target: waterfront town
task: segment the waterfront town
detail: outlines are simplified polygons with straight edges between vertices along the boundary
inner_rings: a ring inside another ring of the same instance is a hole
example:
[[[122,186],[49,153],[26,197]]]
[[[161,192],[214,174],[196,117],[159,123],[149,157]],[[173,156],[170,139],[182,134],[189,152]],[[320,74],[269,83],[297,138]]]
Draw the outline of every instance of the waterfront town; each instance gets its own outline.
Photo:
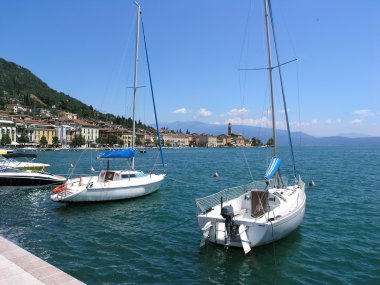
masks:
[[[15,147],[68,148],[79,147],[83,148],[108,147],[130,147],[132,144],[132,129],[126,128],[109,121],[80,118],[75,114],[61,110],[54,110],[54,114],[48,109],[39,109],[37,115],[30,109],[17,103],[5,105],[5,110],[0,110],[0,135],[1,145]],[[166,128],[161,128],[160,133],[163,146],[168,147],[200,147],[251,146],[253,142],[244,138],[242,134],[234,134],[232,130],[231,122],[226,127],[227,134],[216,135],[191,133],[187,129],[184,133],[180,130],[173,131]],[[149,127],[145,129],[136,128],[136,147],[153,147],[157,145],[157,130]]]

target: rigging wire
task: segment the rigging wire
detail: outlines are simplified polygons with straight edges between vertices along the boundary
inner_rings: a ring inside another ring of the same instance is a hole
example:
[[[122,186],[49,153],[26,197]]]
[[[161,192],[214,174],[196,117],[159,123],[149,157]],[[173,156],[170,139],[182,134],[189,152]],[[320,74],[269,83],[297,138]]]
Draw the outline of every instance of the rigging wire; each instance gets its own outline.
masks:
[[[68,179],[69,179],[71,178],[74,172],[74,171],[78,164],[82,156],[86,150],[85,150],[83,151],[82,151],[73,168],[71,168],[71,172],[70,174],[69,172]],[[70,168],[69,171],[70,172]]]
[[[158,140],[160,153],[161,157],[162,164],[164,169],[165,169],[165,165],[162,150],[161,139],[159,125],[158,127],[158,122],[156,109],[154,96],[152,80],[150,68],[148,53],[146,39],[145,35],[145,31],[143,21],[142,16],[140,13],[142,29],[144,42],[145,52],[147,61],[147,65],[150,83],[151,94],[153,103],[153,106],[155,118],[157,133]]]
[[[279,54],[275,32],[274,24],[273,19],[273,15],[271,5],[271,0],[268,0],[268,3],[270,18],[272,28],[272,32],[275,49],[276,53],[275,51],[277,61],[279,76],[281,85],[282,95],[285,112],[287,129],[288,133],[288,138],[291,151],[292,160],[293,164],[293,175],[295,180],[297,180],[297,173],[295,163],[294,153],[291,136],[290,132],[289,121],[287,111],[287,107],[286,103],[284,87],[280,63]]]
[[[300,100],[300,96],[299,79],[299,66],[297,61],[296,66],[296,68],[297,92],[298,111],[298,118],[299,134],[299,144],[302,145],[301,138],[301,129],[302,131],[301,124],[301,113]]]

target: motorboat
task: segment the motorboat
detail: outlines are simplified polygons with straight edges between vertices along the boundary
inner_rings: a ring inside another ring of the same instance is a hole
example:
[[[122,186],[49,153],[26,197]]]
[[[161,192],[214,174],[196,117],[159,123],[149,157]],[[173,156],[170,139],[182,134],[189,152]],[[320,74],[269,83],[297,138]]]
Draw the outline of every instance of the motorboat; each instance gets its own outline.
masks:
[[[0,158],[0,167],[3,167],[13,169],[28,170],[39,171],[44,170],[51,165],[47,164],[34,162],[34,159],[37,158],[37,154],[21,153],[8,153],[6,154],[2,154],[2,158]],[[23,161],[15,160],[18,158],[22,158],[29,159],[28,161]]]
[[[65,182],[66,178],[62,176],[55,175],[41,171],[35,172],[37,171],[15,169],[13,168],[0,167],[0,186],[33,186],[48,185],[61,184]]]

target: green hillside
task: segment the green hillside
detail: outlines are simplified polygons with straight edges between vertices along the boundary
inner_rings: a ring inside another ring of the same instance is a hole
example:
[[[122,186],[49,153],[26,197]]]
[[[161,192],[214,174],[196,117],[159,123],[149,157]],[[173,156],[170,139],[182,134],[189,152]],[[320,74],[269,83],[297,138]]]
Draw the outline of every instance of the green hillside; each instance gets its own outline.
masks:
[[[41,107],[44,105],[50,107],[54,105],[58,108],[69,112],[76,113],[82,117],[91,117],[94,115],[93,108],[66,94],[57,91],[51,88],[27,69],[16,64],[0,58],[0,95],[2,98],[5,104],[10,102],[10,98],[14,98],[23,105],[32,105],[33,101],[37,101],[37,105]],[[39,100],[32,100],[35,95]],[[38,102],[40,100],[44,103]]]
[[[22,105],[32,107],[40,107],[50,109],[54,104],[55,108],[77,114],[80,118],[92,118],[102,120],[112,121],[117,124],[127,127],[132,127],[132,119],[112,115],[114,114],[103,114],[97,111],[91,106],[89,106],[74,98],[66,94],[57,91],[51,88],[44,82],[27,69],[12,62],[7,61],[0,57],[0,109],[3,109],[6,104],[18,102]],[[138,121],[137,127],[146,129],[149,128]]]

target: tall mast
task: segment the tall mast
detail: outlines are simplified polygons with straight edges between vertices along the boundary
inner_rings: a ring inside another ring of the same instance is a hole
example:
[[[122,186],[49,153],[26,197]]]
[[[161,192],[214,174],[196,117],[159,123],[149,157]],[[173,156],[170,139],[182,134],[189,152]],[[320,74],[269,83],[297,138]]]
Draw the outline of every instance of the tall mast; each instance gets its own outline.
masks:
[[[132,149],[136,148],[135,147],[136,131],[135,122],[136,102],[137,85],[138,65],[138,53],[139,41],[139,37],[140,19],[141,7],[139,3],[135,2],[138,8],[137,9],[137,21],[136,36],[135,57],[134,79],[134,85],[133,110],[132,120],[133,120],[132,144]],[[134,158],[133,156],[131,166],[132,170],[134,170]]]
[[[286,122],[288,137],[289,144],[291,152],[293,168],[293,175],[295,180],[297,180],[297,173],[295,163],[294,153],[291,135],[288,116],[287,107],[285,96],[284,84],[283,81],[280,62],[279,55],[276,38],[275,27],[273,21],[273,15],[271,5],[271,0],[268,0],[268,4],[271,23],[273,36],[273,40],[275,49],[275,54],[276,56],[279,75],[279,77],[281,85],[281,89],[285,114]]]
[[[268,67],[270,83],[271,103],[272,123],[272,134],[274,149],[274,156],[277,156],[277,143],[276,138],[275,121],[274,100],[273,84],[272,71],[271,51],[270,44],[270,35],[268,19],[267,4],[267,0],[264,0],[264,9],[265,15],[266,33],[267,42],[268,58]]]

